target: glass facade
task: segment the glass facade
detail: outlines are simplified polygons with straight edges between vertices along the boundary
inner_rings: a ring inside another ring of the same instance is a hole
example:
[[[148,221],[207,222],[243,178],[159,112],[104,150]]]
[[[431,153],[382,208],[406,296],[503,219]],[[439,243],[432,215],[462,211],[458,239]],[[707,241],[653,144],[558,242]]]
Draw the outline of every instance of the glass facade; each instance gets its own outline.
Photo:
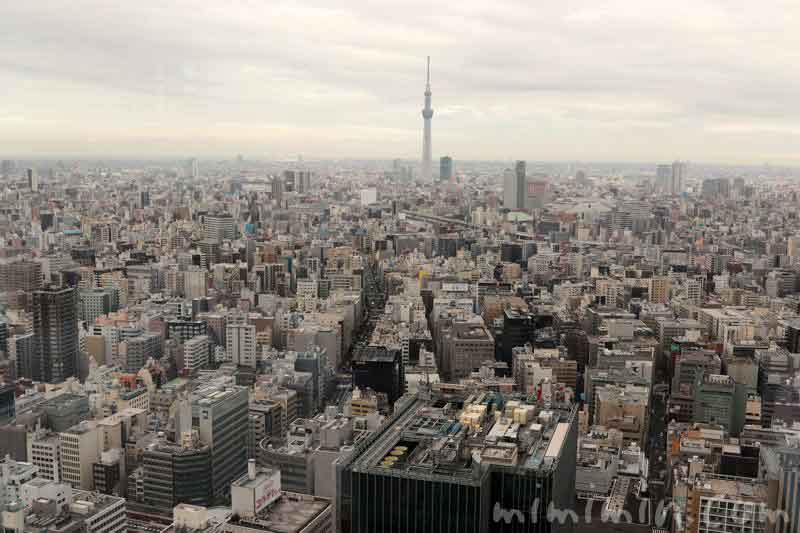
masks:
[[[351,533],[415,533],[476,533],[485,532],[489,514],[488,492],[482,484],[476,485],[446,482],[442,480],[412,478],[389,475],[378,475],[367,473],[352,473],[351,483],[352,496]]]

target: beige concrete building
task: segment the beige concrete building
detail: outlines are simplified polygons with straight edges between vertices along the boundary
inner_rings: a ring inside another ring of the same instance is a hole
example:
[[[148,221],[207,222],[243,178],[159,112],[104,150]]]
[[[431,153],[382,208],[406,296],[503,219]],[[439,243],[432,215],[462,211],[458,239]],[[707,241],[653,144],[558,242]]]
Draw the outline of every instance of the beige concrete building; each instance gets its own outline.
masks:
[[[647,440],[649,424],[649,390],[645,387],[630,385],[621,386],[613,385],[606,385],[595,390],[595,424],[622,431],[625,442],[637,442],[643,449]]]

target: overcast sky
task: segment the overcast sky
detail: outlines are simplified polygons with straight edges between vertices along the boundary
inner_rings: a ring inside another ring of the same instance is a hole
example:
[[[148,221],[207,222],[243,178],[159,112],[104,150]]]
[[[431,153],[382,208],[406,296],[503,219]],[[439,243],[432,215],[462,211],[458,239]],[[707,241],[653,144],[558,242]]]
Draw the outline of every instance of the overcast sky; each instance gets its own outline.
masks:
[[[178,156],[316,157],[417,157],[421,150],[425,55],[432,55],[433,155],[449,154],[458,159],[610,160],[667,161],[677,158],[717,162],[800,163],[800,3],[795,0],[662,0],[559,0],[465,0],[451,1],[385,0],[113,1],[0,1],[0,152],[9,156],[87,155]]]

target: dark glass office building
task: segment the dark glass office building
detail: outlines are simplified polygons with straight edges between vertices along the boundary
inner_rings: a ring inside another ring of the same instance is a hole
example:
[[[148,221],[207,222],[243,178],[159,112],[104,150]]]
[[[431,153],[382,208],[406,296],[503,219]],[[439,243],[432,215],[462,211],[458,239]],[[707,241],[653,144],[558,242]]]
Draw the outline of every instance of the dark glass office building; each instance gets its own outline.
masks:
[[[371,389],[376,392],[386,394],[390,404],[394,404],[400,396],[404,395],[405,385],[404,367],[400,350],[388,349],[382,346],[368,346],[352,363],[353,386],[362,389]]]
[[[504,311],[503,323],[501,361],[508,363],[508,369],[513,368],[513,348],[518,347],[523,347],[527,344],[534,345],[536,329],[535,324],[535,315],[525,309],[509,308]]]
[[[551,533],[572,527],[547,520],[550,504],[559,509],[570,509],[574,500],[577,429],[577,411],[574,405],[545,406],[526,403],[524,399],[509,399],[489,392],[473,395],[435,395],[431,398],[404,398],[397,404],[394,416],[371,438],[359,444],[350,459],[337,467],[337,501],[341,532],[346,533]],[[506,416],[519,410],[530,414],[526,424],[516,424]]]
[[[16,412],[15,407],[16,387],[13,382],[0,383],[0,425],[6,424],[14,418]]]
[[[59,383],[73,376],[77,376],[78,352],[78,290],[72,287],[62,288],[51,287],[33,292],[34,338],[36,346],[31,372],[33,380],[49,383]]]
[[[207,506],[211,504],[211,451],[209,446],[184,447],[173,443],[164,441],[154,443],[146,448],[143,455],[143,473],[144,503],[150,506],[170,510],[179,503]]]

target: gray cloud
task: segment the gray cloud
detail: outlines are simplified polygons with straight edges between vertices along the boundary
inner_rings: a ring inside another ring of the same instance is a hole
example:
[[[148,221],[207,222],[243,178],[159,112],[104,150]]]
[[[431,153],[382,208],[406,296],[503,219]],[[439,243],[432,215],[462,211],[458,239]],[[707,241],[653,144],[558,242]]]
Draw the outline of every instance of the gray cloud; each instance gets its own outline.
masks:
[[[800,14],[800,3],[778,0],[766,4],[740,0],[675,0],[671,2],[628,0],[546,2],[542,0],[431,2],[416,0],[187,2],[117,2],[52,0],[47,2],[6,2],[0,5],[0,78],[4,108],[0,110],[0,145],[11,155],[222,155],[240,152],[256,157],[312,156],[417,157],[420,148],[424,55],[433,55],[434,152],[462,158],[597,159],[667,160],[674,157],[725,162],[794,162],[800,126],[800,75],[795,66],[800,55],[800,35],[794,29]]]

